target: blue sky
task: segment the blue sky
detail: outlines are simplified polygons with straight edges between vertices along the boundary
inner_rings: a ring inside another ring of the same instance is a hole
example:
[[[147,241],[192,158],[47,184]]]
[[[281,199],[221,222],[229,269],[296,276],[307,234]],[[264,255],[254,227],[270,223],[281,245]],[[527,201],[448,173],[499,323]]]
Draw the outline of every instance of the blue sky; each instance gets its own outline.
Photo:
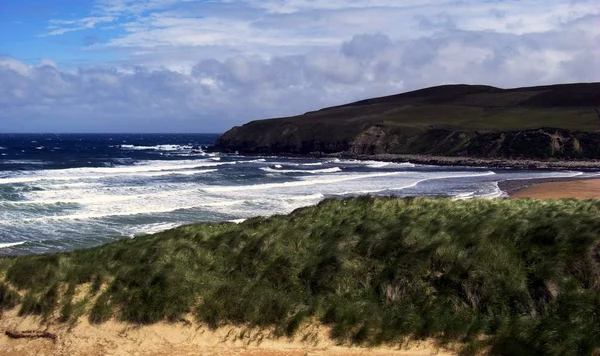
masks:
[[[600,81],[600,3],[596,0],[327,0],[98,0],[82,1],[0,0],[0,132],[219,132],[253,119],[290,115],[364,98],[397,93],[428,86],[449,83],[472,83],[511,87],[565,82]]]

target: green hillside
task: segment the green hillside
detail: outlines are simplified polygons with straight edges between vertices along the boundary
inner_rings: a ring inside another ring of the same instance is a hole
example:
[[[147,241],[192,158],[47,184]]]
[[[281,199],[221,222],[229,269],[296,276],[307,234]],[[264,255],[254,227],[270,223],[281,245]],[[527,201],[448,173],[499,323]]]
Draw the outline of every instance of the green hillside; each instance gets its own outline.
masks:
[[[342,200],[327,200],[314,207],[300,209],[289,215],[251,219],[239,225],[231,223],[192,225],[87,250],[58,254],[0,259],[0,305],[2,309],[18,308],[21,315],[35,314],[70,324],[82,317],[99,324],[111,318],[145,324],[166,320],[177,322],[190,316],[215,328],[225,325],[273,326],[281,336],[293,334],[303,323],[316,322],[332,326],[332,337],[346,343],[370,345],[397,344],[408,339],[431,339],[462,344],[464,354],[480,352],[508,355],[589,355],[600,351],[600,201],[473,200],[465,201],[360,197]]]
[[[511,89],[502,89],[486,86],[452,85],[429,88],[397,95],[360,101],[355,103],[325,109],[294,117],[254,121],[228,131],[217,141],[216,148],[225,151],[238,151],[244,153],[289,153],[293,154],[324,153],[377,154],[386,153],[409,154],[443,154],[456,156],[545,158],[554,157],[581,158],[600,157],[600,152],[596,148],[600,138],[600,117],[596,109],[600,104],[600,83],[585,83]],[[535,145],[535,150],[522,152],[512,147],[522,145],[523,140],[526,146]],[[482,148],[481,142],[492,141],[492,147]],[[506,133],[509,139],[499,138],[498,133]]]

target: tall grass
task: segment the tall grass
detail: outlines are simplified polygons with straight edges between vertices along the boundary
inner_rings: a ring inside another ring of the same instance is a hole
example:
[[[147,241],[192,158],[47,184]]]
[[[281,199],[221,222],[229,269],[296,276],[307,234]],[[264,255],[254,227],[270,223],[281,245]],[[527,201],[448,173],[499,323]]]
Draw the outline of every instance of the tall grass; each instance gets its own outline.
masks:
[[[0,286],[0,307],[9,308],[20,305],[22,314],[60,315],[59,320],[69,321],[74,288],[88,283],[89,319],[99,324],[113,317],[130,322],[146,324],[164,320],[177,321],[190,314],[215,329],[226,324],[275,327],[281,335],[292,335],[307,320],[317,320],[332,327],[332,336],[343,342],[367,345],[398,343],[411,338],[463,343],[465,353],[522,354],[572,355],[589,354],[600,351],[600,201],[475,200],[453,201],[444,199],[361,197],[342,200],[326,200],[314,207],[299,209],[289,215],[250,219],[239,225],[230,223],[189,225],[156,234],[85,250],[46,256],[7,257],[0,261],[5,279]]]

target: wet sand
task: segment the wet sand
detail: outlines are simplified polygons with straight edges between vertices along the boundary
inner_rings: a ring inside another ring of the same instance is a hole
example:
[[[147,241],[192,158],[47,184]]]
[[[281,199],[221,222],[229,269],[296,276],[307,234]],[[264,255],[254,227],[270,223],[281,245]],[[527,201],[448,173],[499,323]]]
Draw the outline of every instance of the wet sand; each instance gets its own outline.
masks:
[[[547,182],[531,182],[532,184],[522,189],[517,189],[509,193],[510,198],[526,198],[549,199],[572,198],[579,199],[600,198],[600,179],[577,179],[579,180],[574,180]]]

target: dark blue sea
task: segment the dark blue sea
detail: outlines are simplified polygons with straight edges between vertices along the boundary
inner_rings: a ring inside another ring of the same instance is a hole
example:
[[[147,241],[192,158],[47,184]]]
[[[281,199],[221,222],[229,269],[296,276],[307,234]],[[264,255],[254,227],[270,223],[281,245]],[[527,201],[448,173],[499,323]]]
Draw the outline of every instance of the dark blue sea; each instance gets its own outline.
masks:
[[[578,172],[503,170],[480,168],[446,167],[335,159],[305,159],[274,157],[248,157],[231,154],[206,153],[201,148],[212,144],[219,135],[213,134],[0,134],[0,254],[46,253],[94,246],[125,237],[129,238],[195,222],[220,221],[241,221],[253,216],[287,213],[297,208],[314,204],[327,197],[341,197],[360,194],[409,195],[448,195],[460,200],[478,197],[497,198],[504,196],[497,183],[502,180],[550,177],[568,177],[585,174]]]

